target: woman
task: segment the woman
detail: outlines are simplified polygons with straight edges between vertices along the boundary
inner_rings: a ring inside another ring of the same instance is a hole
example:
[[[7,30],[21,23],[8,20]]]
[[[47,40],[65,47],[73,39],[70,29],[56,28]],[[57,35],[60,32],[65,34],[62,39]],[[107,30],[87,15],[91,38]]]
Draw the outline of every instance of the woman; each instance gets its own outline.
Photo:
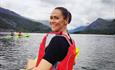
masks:
[[[73,41],[68,33],[67,29],[67,25],[70,23],[71,19],[71,14],[66,8],[62,7],[56,7],[52,12],[50,18],[50,23],[52,31],[52,32],[49,33],[44,37],[40,46],[39,54],[38,55],[38,59],[36,65],[36,67],[32,70],[72,70],[74,64],[75,56],[76,56],[75,45]],[[51,39],[48,45],[46,47],[46,42],[47,38],[49,35],[49,34],[54,35]]]

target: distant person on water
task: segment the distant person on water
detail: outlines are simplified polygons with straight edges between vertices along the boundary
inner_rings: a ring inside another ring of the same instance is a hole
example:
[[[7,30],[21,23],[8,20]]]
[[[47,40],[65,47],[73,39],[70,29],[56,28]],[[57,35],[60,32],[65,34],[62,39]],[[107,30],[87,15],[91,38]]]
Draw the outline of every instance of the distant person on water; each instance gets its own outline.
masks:
[[[19,31],[18,36],[22,36],[22,32],[20,32]]]
[[[11,31],[11,36],[14,36],[15,35],[13,31]]]
[[[75,57],[77,53],[76,52],[75,43],[71,37],[70,36],[67,30],[67,26],[71,21],[72,16],[71,14],[66,8],[62,7],[56,7],[52,12],[50,16],[50,24],[52,31],[52,32],[46,34],[43,38],[42,42],[41,42],[38,54],[38,58],[36,64],[36,66],[31,70],[73,70],[73,66],[75,63]],[[49,37],[51,36],[51,38],[47,38]]]

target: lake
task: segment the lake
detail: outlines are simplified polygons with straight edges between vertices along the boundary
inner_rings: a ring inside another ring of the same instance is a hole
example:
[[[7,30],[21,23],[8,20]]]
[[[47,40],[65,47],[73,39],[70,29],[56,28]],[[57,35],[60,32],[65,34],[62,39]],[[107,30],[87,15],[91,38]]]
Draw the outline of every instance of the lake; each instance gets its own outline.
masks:
[[[74,67],[75,70],[115,70],[115,35],[105,35],[83,34],[71,34],[71,36],[76,42],[77,47],[79,48],[79,53],[80,51],[78,58],[76,60],[76,65]],[[41,41],[44,34],[42,33],[28,33],[29,36],[19,37],[15,37],[17,36],[12,37],[9,35],[0,35],[0,70],[18,70],[23,69],[26,63],[28,58],[35,58],[38,53],[38,51],[39,45]]]

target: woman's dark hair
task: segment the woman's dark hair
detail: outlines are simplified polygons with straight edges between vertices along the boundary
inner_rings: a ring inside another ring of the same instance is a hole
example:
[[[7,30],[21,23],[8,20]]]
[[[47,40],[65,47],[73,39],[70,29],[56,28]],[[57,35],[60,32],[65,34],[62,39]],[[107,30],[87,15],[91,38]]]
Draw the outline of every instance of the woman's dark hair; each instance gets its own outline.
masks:
[[[59,9],[62,13],[64,17],[64,19],[66,19],[67,20],[68,18],[68,25],[71,21],[72,17],[71,13],[65,8],[63,7],[57,7],[54,9]]]

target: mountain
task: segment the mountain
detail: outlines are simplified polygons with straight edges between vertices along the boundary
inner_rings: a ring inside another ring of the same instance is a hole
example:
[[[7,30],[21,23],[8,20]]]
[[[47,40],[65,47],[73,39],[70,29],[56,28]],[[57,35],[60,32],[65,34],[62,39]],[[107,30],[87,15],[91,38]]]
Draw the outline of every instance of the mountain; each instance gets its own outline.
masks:
[[[81,33],[79,32],[84,31],[87,26],[81,26],[79,27],[78,27],[74,29],[68,30],[69,33]]]
[[[4,8],[0,7],[0,13],[2,14],[6,14],[14,16],[21,16],[12,11]]]
[[[45,25],[50,26],[49,21],[47,20],[40,20],[38,21]]]
[[[7,9],[1,8],[0,6],[0,31],[11,31],[12,30],[18,32],[41,32],[39,33],[47,32],[51,31],[50,27],[43,24],[39,22],[35,21],[32,20],[24,17],[14,12]]]
[[[115,19],[110,19],[112,20],[99,18],[93,22],[89,25],[85,27],[84,26],[80,32],[79,28],[74,29],[78,31],[74,31],[73,33],[77,33],[90,34],[115,34]]]

